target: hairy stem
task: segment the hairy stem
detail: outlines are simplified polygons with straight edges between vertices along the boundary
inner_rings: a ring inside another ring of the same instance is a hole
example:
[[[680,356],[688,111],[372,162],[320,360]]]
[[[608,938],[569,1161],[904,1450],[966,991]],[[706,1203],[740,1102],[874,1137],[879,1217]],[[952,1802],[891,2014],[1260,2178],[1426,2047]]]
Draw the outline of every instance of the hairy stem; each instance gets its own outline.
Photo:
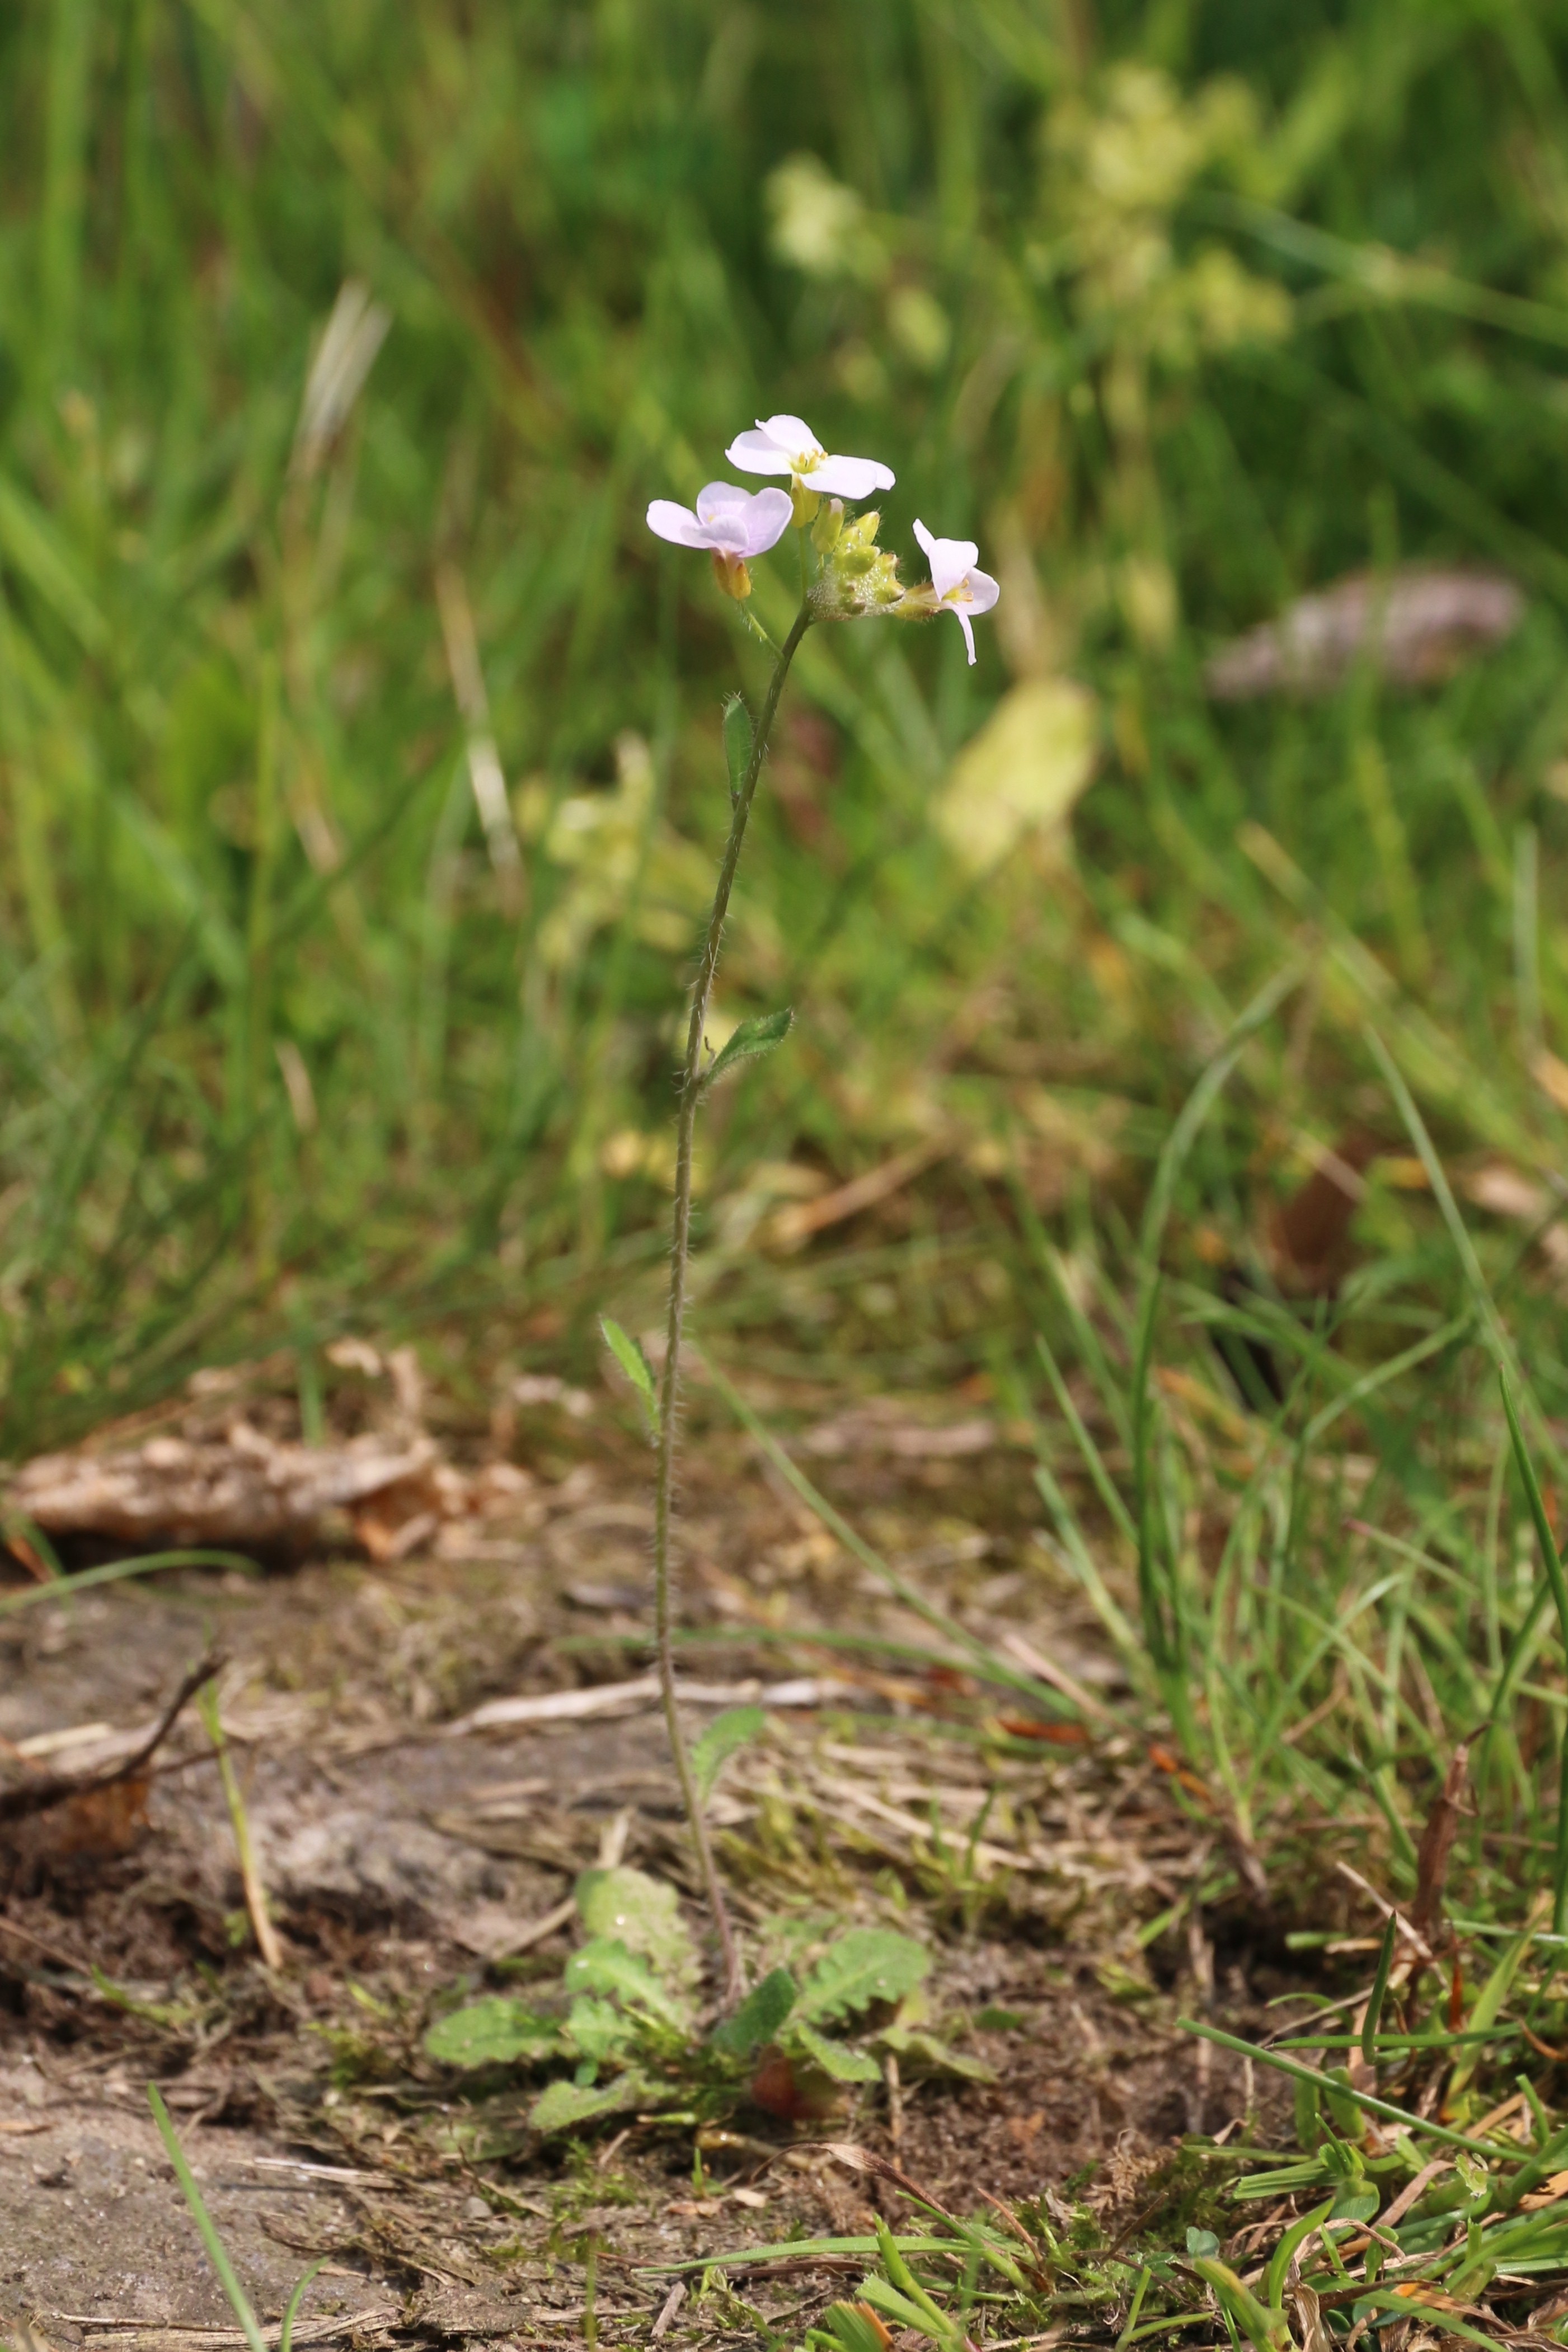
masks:
[[[686,1054],[680,1081],[666,1352],[659,1391],[654,1559],[656,1633],[659,1680],[668,1738],[706,1897],[721,1947],[725,2003],[731,2003],[742,1990],[736,1948],[677,1707],[674,1670],[669,1555],[681,1355],[689,1247],[694,1133],[700,1094],[701,1058],[706,1024],[731,891],[767,742],[788,669],[814,614],[805,601],[775,662],[733,813],[692,992]]]

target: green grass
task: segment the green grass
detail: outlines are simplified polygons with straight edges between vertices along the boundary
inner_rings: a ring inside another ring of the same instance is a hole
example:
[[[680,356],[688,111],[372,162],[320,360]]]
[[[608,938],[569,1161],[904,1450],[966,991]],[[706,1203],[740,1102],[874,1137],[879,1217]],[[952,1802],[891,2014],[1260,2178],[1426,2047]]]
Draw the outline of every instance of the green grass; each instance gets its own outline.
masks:
[[[247,6],[239,0],[28,0],[0,26],[0,1448],[20,1454],[169,1386],[196,1362],[357,1325],[446,1328],[475,1361],[594,1360],[599,1310],[646,1328],[658,1286],[681,977],[725,821],[721,698],[765,670],[705,575],[644,530],[649,495],[689,496],[752,415],[784,407],[899,469],[883,536],[973,530],[1005,593],[972,673],[953,629],[814,632],[742,874],[721,996],[730,1017],[795,1007],[788,1046],[729,1086],[704,1134],[696,1328],[716,1360],[879,1385],[946,1385],[981,1370],[1037,1424],[1049,1529],[1227,1819],[1236,1866],[1324,1815],[1359,1818],[1401,1896],[1453,1740],[1492,1720],[1456,1862],[1469,1906],[1518,1923],[1521,1873],[1551,1885],[1563,1696],[1556,1624],[1506,1665],[1541,1587],[1494,1374],[1506,1362],[1552,1509],[1568,1377],[1560,1283],[1531,1232],[1445,1189],[1490,1157],[1553,1185],[1564,1118],[1534,1076],[1542,1048],[1568,1055],[1564,130],[1568,16],[1560,6],[1034,6],[1026,0],[819,0],[790,9],[679,0]],[[1439,688],[1401,696],[1363,667],[1325,702],[1215,709],[1201,665],[1224,637],[1347,568],[1420,557],[1502,562],[1531,600],[1515,637]],[[1062,844],[966,877],[931,821],[950,762],[1013,682],[1063,670],[1092,692],[1099,768]],[[1352,1278],[1315,1321],[1281,1305],[1257,1263],[1264,1212],[1352,1122],[1378,1135]],[[759,1165],[846,1179],[925,1140],[942,1156],[881,1214],[795,1255],[755,1248]],[[447,649],[467,604],[521,851],[522,889],[478,818]],[[347,280],[384,308],[386,337],[335,432],[300,429],[310,357]],[[1262,1412],[1221,1360],[1226,1332],[1268,1339],[1289,1389]],[[759,569],[757,610],[776,629],[794,587],[784,560]],[[1258,1267],[1250,1304],[1219,1293],[1223,1255]]]

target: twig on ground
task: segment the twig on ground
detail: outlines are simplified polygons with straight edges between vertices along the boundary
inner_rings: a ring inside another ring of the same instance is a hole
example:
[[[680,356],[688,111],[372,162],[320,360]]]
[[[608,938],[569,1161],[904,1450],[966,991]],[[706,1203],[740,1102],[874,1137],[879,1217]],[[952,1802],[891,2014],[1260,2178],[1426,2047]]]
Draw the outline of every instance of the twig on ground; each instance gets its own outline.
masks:
[[[139,1747],[117,1764],[97,1774],[77,1775],[56,1773],[42,1775],[0,1793],[0,1822],[28,1817],[75,1797],[84,1796],[136,1778],[170,1733],[189,1699],[220,1671],[226,1661],[221,1653],[212,1652],[186,1673],[154,1727]]]

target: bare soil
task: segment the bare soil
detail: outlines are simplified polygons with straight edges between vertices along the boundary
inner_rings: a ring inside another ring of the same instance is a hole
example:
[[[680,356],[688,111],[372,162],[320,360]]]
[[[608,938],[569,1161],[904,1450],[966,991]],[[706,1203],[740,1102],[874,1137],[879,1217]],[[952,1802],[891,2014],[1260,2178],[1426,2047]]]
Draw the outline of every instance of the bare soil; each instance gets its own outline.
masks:
[[[538,1412],[500,1433],[531,1480],[472,1540],[384,1563],[325,1556],[264,1576],[195,1571],[43,1602],[0,1622],[0,1738],[16,1745],[78,1730],[47,1762],[112,1754],[209,1645],[224,1651],[220,1701],[288,1964],[278,1979],[260,1968],[245,1918],[234,1838],[206,1738],[189,1717],[160,1753],[143,1792],[11,1825],[0,1854],[0,2315],[58,2344],[188,2346],[239,2340],[147,2113],[145,2084],[160,2083],[237,2269],[271,2323],[307,2259],[326,2253],[298,2343],[568,2343],[581,2335],[590,2243],[600,2341],[644,2338],[671,2284],[647,2266],[869,2224],[866,2183],[821,2152],[823,2130],[747,2112],[694,2170],[691,2131],[652,2123],[565,2153],[521,2128],[522,2095],[479,2116],[418,2048],[433,1998],[559,1970],[572,1927],[533,1937],[584,1867],[611,1851],[689,1886],[683,1832],[646,1677],[647,1462],[611,1417]],[[754,1940],[772,1914],[903,1918],[935,1941],[934,2000],[958,2046],[994,2068],[995,2084],[917,2083],[866,2095],[827,2130],[882,2150],[951,2208],[1083,2183],[1124,2200],[1184,2133],[1218,2130],[1243,2112],[1240,2077],[1173,2027],[1183,2001],[1246,2024],[1285,1985],[1262,1920],[1216,1948],[1197,1916],[1145,1947],[1139,1928],[1181,1906],[1215,1843],[1200,1806],[1131,1738],[1059,1746],[997,1734],[1019,1709],[948,1668],[826,1647],[816,1636],[848,1630],[931,1650],[930,1630],[906,1617],[740,1445],[716,1436],[696,1450],[683,1530],[687,1623],[714,1638],[690,1653],[696,1726],[721,1690],[775,1693],[769,1739],[730,1769],[715,1808],[742,1930]],[[812,1474],[943,1605],[992,1641],[1014,1629],[1113,1698],[1118,1677],[1079,1602],[1037,1541],[1026,1459],[951,1407],[826,1416]],[[859,2268],[795,2263],[750,2275],[737,2291],[791,2331]],[[605,1716],[488,1727],[467,1720],[489,1701],[634,1685]],[[665,2339],[741,2325],[729,2304],[691,2294]]]

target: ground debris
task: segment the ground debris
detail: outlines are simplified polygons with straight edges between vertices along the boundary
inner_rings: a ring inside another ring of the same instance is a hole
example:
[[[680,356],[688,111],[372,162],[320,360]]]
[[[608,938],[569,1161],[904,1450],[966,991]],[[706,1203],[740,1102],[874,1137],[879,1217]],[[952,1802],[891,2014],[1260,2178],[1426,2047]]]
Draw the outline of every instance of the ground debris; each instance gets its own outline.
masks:
[[[1387,680],[1410,688],[1441,682],[1472,656],[1510,635],[1524,614],[1524,599],[1513,581],[1496,572],[1407,565],[1384,574],[1360,572],[1292,603],[1278,619],[1247,632],[1215,654],[1205,671],[1208,693],[1218,701],[1249,700],[1281,692],[1314,698],[1331,693],[1360,658],[1366,657]]]
[[[437,1464],[437,1449],[427,1437],[397,1447],[374,1435],[320,1447],[278,1443],[243,1419],[236,1419],[221,1436],[195,1439],[163,1434],[124,1452],[101,1453],[87,1448],[37,1457],[13,1480],[8,1498],[11,1509],[52,1536],[88,1534],[137,1543],[163,1540],[181,1545],[280,1545],[308,1541],[329,1512],[363,1508],[390,1491],[426,1478]]]

